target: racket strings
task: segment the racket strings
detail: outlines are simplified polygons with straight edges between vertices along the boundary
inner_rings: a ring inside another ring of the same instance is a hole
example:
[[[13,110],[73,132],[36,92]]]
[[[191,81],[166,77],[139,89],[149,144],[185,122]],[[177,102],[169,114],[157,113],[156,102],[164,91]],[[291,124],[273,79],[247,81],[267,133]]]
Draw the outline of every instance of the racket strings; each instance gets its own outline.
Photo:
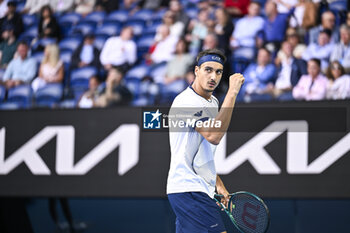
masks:
[[[242,193],[235,195],[231,198],[230,206],[229,206],[231,214],[233,215],[234,219],[239,228],[246,233],[264,233],[268,226],[268,221],[269,217],[265,205],[261,201],[250,195]]]

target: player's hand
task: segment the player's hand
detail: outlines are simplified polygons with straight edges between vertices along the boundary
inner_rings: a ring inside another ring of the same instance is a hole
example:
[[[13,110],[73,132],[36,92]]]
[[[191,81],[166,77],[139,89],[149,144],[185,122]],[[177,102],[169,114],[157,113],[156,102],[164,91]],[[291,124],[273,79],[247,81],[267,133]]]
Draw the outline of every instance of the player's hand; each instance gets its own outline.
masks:
[[[234,73],[236,74],[231,75],[229,79],[229,91],[231,91],[235,94],[237,95],[240,90],[241,87],[244,82],[245,79],[244,79],[243,75],[239,73]]]

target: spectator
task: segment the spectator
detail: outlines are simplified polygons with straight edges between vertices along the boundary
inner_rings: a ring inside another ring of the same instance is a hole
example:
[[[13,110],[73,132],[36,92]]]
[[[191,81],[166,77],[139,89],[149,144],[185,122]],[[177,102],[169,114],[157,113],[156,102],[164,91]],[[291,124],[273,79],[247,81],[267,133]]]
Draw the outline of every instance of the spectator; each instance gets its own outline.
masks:
[[[293,100],[292,92],[292,88],[297,84],[299,80],[302,75],[307,74],[307,66],[305,61],[297,58],[293,56],[293,48],[291,44],[287,41],[282,43],[281,50],[279,51],[275,60],[275,63],[278,68],[278,72],[277,77],[275,84],[268,84],[264,92],[269,94],[278,99],[284,101],[289,100]]]
[[[316,25],[317,21],[317,7],[315,3],[314,3],[310,0],[299,0],[299,3],[296,5],[293,17],[290,18],[289,25],[294,28],[296,28],[303,29],[302,33],[303,35],[305,34],[305,30],[307,30]],[[307,12],[307,14],[304,13]]]
[[[188,28],[191,33],[186,36],[187,41],[191,42],[190,45],[190,50],[192,55],[194,55],[198,53],[200,49],[201,45],[202,42],[208,33],[208,29],[206,24],[209,16],[207,10],[203,10],[199,12],[198,16],[198,20],[192,20]]]
[[[321,63],[319,59],[317,59],[313,58],[308,61],[307,69],[308,71],[308,75],[303,75],[300,79],[298,83],[293,89],[293,95],[294,99],[299,100],[304,100],[308,101],[317,100],[321,100],[325,98],[328,84],[328,80],[325,76],[321,74],[321,68],[320,70]]]
[[[77,49],[74,52],[72,56],[71,67],[71,69],[82,68],[82,67],[91,66],[98,68],[100,67],[100,63],[99,59],[100,53],[98,49],[94,46],[94,42],[95,38],[93,34],[89,34],[85,36],[83,43],[79,45]]]
[[[316,43],[311,43],[304,52],[302,56],[303,59],[307,61],[311,59],[312,58],[316,58],[321,60],[321,66],[322,70],[326,70],[328,66],[330,55],[333,49],[333,45],[330,41],[331,31],[326,29],[322,31],[321,31],[318,36],[318,42]]]
[[[208,34],[205,38],[203,43],[202,50],[203,52],[203,50],[214,49],[218,47],[218,40],[216,35],[214,34]]]
[[[260,48],[258,52],[257,59],[257,63],[251,63],[246,69],[243,74],[245,78],[245,83],[243,87],[242,92],[246,96],[244,98],[249,101],[264,100],[266,96],[262,94],[265,89],[268,83],[273,83],[275,76],[276,70],[275,66],[271,62],[271,55],[269,51],[265,48]],[[271,98],[268,94],[268,99],[272,99]]]
[[[14,58],[9,64],[5,72],[3,79],[5,86],[9,89],[16,86],[23,84],[28,83],[33,79],[35,75],[37,70],[37,66],[36,61],[35,59],[28,56],[28,52],[29,48],[27,44],[24,42],[19,42],[17,49],[18,57]]]
[[[54,16],[52,8],[48,5],[46,5],[42,7],[38,26],[38,35],[39,39],[48,38],[53,38],[59,40],[61,35],[60,34],[60,29],[55,17]]]
[[[309,44],[312,43],[317,43],[319,33],[325,29],[327,29],[331,31],[331,42],[333,43],[337,43],[339,40],[339,28],[335,23],[335,15],[330,11],[325,11],[321,16],[321,25],[311,28],[309,32]]]
[[[186,29],[190,21],[190,19],[189,17],[183,9],[183,7],[180,1],[178,0],[171,0],[169,3],[169,10],[173,12],[175,14],[175,18],[176,22],[179,21],[181,21],[185,27]]]
[[[53,11],[57,13],[62,13],[73,10],[74,2],[74,0],[63,0],[65,1],[59,0],[50,0],[50,5]]]
[[[268,0],[265,5],[265,11],[266,17],[263,28],[262,34],[262,38],[260,37],[258,42],[260,47],[263,43],[268,48],[270,52],[277,52],[279,48],[281,43],[284,39],[287,26],[287,21],[291,14],[293,14],[295,8],[290,9],[289,13],[278,13],[276,3],[272,0]]]
[[[19,36],[23,31],[23,25],[22,16],[18,13],[16,11],[17,2],[15,1],[10,1],[7,3],[8,9],[8,10],[4,17],[0,19],[1,31],[2,34],[3,30],[9,26],[12,26],[14,29],[14,33],[17,39]]]
[[[119,2],[121,2],[123,1],[107,0],[97,0],[95,5],[95,9],[98,11],[103,11],[109,13],[111,12],[119,9]],[[135,1],[133,0],[129,0],[129,2],[133,3]],[[123,2],[127,2],[125,0]]]
[[[233,24],[231,20],[231,18],[228,12],[223,8],[218,8],[215,12],[216,19],[217,23],[215,27],[215,33],[218,39],[219,43],[218,42],[219,48],[226,52],[225,53],[226,56],[229,57],[231,53],[230,46],[230,38],[232,34],[233,30]]]
[[[155,44],[151,47],[150,56],[149,54],[150,62],[151,63],[155,63],[155,64],[163,62],[167,62],[171,60],[175,51],[177,40],[178,42],[178,37],[172,36],[170,35],[170,31],[169,27],[163,24],[157,28],[157,34],[160,35],[156,40]]]
[[[5,69],[10,61],[12,60],[16,51],[17,47],[18,44],[15,36],[14,33],[13,27],[10,25],[6,28],[5,28],[2,34],[3,43],[2,41],[0,44],[0,68]]]
[[[98,77],[96,76],[92,76],[89,80],[89,89],[83,94],[78,102],[78,107],[81,108],[90,108],[94,107],[94,106],[99,94],[99,90],[98,89],[100,85],[100,81]]]
[[[243,15],[247,14],[247,9],[250,2],[250,0],[224,0],[224,6],[233,18],[234,17],[242,17]]]
[[[22,12],[24,14],[36,14],[40,12],[43,6],[48,5],[50,2],[50,0],[26,0],[26,2],[24,8]]]
[[[338,60],[342,65],[345,69],[348,74],[350,71],[350,26],[343,24],[340,28],[340,42],[335,45],[332,51],[330,58],[331,61],[335,61]]]
[[[346,74],[344,68],[341,64],[341,63],[337,61],[333,61],[328,68],[326,74],[329,80],[329,84],[327,88],[327,99],[343,99],[350,98],[350,76]]]
[[[137,56],[137,48],[135,42],[132,40],[133,36],[133,31],[132,27],[124,27],[121,32],[120,36],[110,37],[105,43],[102,49],[100,56],[100,62],[108,72],[112,67],[116,67],[122,71],[122,72],[126,72],[129,68],[132,65],[136,62]]]
[[[50,44],[45,47],[44,53],[44,57],[41,63],[39,70],[39,76],[35,79],[33,80],[32,84],[32,88],[35,93],[38,89],[39,89],[46,86],[49,83],[61,83],[64,77],[64,69],[63,62],[60,60],[59,55],[59,47],[55,44]]]
[[[235,51],[238,53],[242,53],[245,58],[251,59],[254,57],[256,44],[256,37],[257,33],[263,29],[264,23],[264,19],[260,16],[260,4],[256,2],[251,2],[248,7],[248,14],[242,18],[237,21],[235,27],[230,43],[233,49],[241,51]]]
[[[96,108],[97,107],[106,107],[120,105],[128,105],[132,98],[132,95],[128,88],[124,85],[123,80],[123,75],[121,71],[116,68],[111,68],[108,73],[105,90],[102,93],[97,99],[95,103]]]
[[[181,21],[177,21],[177,23],[175,19],[175,14],[171,11],[167,11],[163,16],[163,23],[169,27],[170,29],[170,34],[173,36],[180,37],[183,33],[184,29],[184,25]]]
[[[163,0],[140,0],[138,3],[138,9],[146,9],[155,11],[161,8],[166,6],[167,1]]]
[[[346,25],[348,25],[350,28],[350,11],[347,12]]]
[[[75,0],[75,12],[84,16],[92,12],[94,8],[96,1],[97,0]]]
[[[0,18],[3,18],[5,16],[8,9],[7,5],[8,1],[9,0],[0,0]]]
[[[276,1],[277,9],[278,13],[288,13],[288,11],[292,8],[297,6],[298,2],[298,0],[276,0],[275,3]]]
[[[138,2],[137,0],[123,0],[120,5],[119,8],[119,10],[126,11],[128,11],[130,15],[134,12],[138,11],[137,10]],[[111,6],[112,2],[117,2],[119,1],[109,0],[100,1],[103,2],[107,2],[110,4],[106,6],[105,9],[108,9],[106,8]]]
[[[174,57],[167,63],[167,67],[166,74],[164,82],[167,86],[171,86],[170,89],[175,89],[177,90],[173,91],[178,93],[184,89],[184,83],[183,81],[185,78],[186,73],[188,69],[192,64],[193,62],[193,58],[189,52],[188,45],[188,44],[184,38],[181,38],[177,43]]]
[[[293,52],[293,56],[296,58],[300,59],[302,56],[307,47],[306,46],[304,43],[300,43],[300,36],[297,34],[296,29],[292,28],[288,28],[286,34],[286,40],[291,44]]]

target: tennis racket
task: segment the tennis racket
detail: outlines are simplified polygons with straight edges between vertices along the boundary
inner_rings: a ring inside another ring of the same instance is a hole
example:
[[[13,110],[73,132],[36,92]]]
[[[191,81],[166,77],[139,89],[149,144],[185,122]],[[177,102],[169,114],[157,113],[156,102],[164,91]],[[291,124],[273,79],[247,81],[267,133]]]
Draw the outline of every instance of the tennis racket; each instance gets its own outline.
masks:
[[[270,216],[269,215],[269,211],[266,205],[263,200],[254,194],[244,191],[240,191],[229,195],[230,197],[228,204],[228,209],[220,201],[223,195],[215,195],[214,199],[223,209],[227,214],[233,223],[236,228],[242,233],[264,233],[268,230]]]

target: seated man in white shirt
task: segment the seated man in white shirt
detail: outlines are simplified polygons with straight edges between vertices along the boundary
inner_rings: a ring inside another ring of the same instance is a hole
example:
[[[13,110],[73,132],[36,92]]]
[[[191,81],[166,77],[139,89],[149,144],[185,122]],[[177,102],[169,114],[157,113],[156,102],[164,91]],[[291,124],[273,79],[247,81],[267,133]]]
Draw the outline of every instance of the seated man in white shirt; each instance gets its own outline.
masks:
[[[133,35],[133,31],[132,27],[126,27],[121,30],[120,36],[116,37],[112,37],[107,40],[104,45],[100,55],[100,61],[101,63],[107,71],[114,67],[118,68],[124,72],[126,72],[128,68],[136,62],[137,56],[137,50],[136,43],[132,39]]]
[[[255,40],[257,33],[263,29],[264,20],[260,15],[259,17],[260,11],[260,4],[256,2],[251,2],[248,7],[248,15],[238,20],[235,26],[230,43],[232,48],[236,49],[235,53],[238,53],[238,49],[246,51],[247,58],[253,58],[254,54],[254,49],[256,46],[256,40]]]
[[[178,42],[178,37],[174,36],[170,34],[170,29],[167,25],[163,24],[158,27],[157,32],[157,37],[155,38],[156,42],[155,43],[153,52],[151,52],[150,56],[151,62],[157,64],[157,63],[166,62],[170,61],[174,54],[177,42]]]
[[[11,61],[8,66],[3,77],[2,83],[6,86],[7,89],[23,84],[30,83],[34,77],[37,71],[37,67],[36,60],[33,58],[28,57],[28,49],[29,49],[28,45],[24,42],[20,42],[17,48],[17,52],[18,56],[12,60]]]

